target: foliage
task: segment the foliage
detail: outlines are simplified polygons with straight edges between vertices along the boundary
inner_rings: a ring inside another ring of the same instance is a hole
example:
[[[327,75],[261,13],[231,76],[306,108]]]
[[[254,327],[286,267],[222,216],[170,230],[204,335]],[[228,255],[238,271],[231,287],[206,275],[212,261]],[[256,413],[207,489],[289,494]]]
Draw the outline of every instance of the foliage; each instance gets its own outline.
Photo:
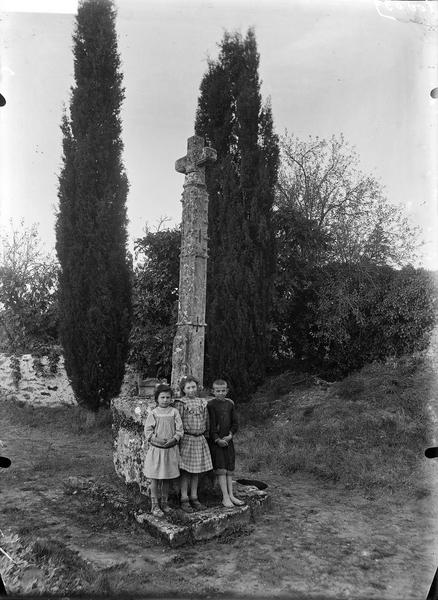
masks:
[[[424,350],[428,345],[437,315],[437,287],[433,275],[422,269],[416,269],[410,266],[397,270],[388,266],[364,265],[346,265],[331,263],[322,268],[309,268],[305,287],[291,291],[289,296],[284,295],[277,305],[279,319],[276,323],[275,338],[277,344],[273,358],[282,365],[287,364],[296,366],[301,363],[301,368],[316,370],[332,378],[343,375],[374,360]]]
[[[389,203],[384,196],[382,186],[375,178],[363,174],[359,168],[359,157],[353,148],[347,143],[342,135],[326,140],[310,136],[306,142],[287,134],[281,138],[281,163],[276,200],[277,222],[293,218],[294,213],[311,226],[316,236],[327,241],[318,256],[321,262],[332,262],[351,263],[368,262],[379,265],[401,266],[414,261],[418,230],[410,226],[401,209]]]
[[[278,364],[290,362],[294,358],[302,359],[306,354],[307,340],[314,316],[310,308],[317,298],[318,277],[321,277],[321,271],[317,266],[321,264],[329,242],[329,237],[317,227],[316,223],[301,215],[297,209],[286,205],[274,213],[274,222],[277,240],[277,263],[276,268],[273,322],[271,344],[274,363]]]
[[[58,331],[57,286],[58,266],[56,260],[49,253],[44,253],[36,224],[27,229],[22,221],[17,229],[11,224],[10,230],[4,232],[1,238],[0,291],[0,320],[5,339],[3,344],[5,352],[18,353],[43,353],[57,342]]]
[[[58,366],[61,356],[62,349],[58,346],[52,346],[43,353],[35,353],[33,357],[33,369],[38,377],[47,377],[56,374],[58,370]],[[42,357],[47,354],[47,362],[43,361]]]
[[[137,262],[134,271],[133,298],[133,325],[130,338],[130,353],[129,360],[143,376],[164,377],[170,382],[173,341],[176,329],[179,274],[179,260],[181,236],[179,227],[171,229],[159,229],[155,233],[147,230],[145,237],[135,240],[135,250]]]
[[[328,141],[311,137],[304,142],[286,134],[281,140],[282,158],[274,216],[278,256],[275,286],[274,321],[272,340],[272,355],[278,366],[292,366],[295,361],[305,361],[305,368],[323,369],[335,376],[361,366],[367,361],[424,348],[434,321],[435,292],[432,280],[426,273],[405,265],[415,257],[417,231],[410,227],[400,208],[391,205],[385,199],[380,185],[376,180],[361,173],[358,168],[358,156],[341,135]]]
[[[128,185],[122,162],[122,151],[120,110],[124,95],[115,27],[115,10],[111,0],[85,0],[79,5],[74,36],[75,86],[72,90],[69,115],[65,114],[62,121],[63,143],[63,165],[59,180],[59,210],[56,228],[57,239],[56,247],[61,267],[59,294],[60,318],[60,335],[64,351],[66,370],[78,402],[94,412],[102,405],[108,405],[111,398],[118,394],[122,383],[127,355],[131,315],[130,267],[126,251],[127,236],[126,200]]]
[[[10,362],[9,363],[11,371],[11,375],[15,386],[18,390],[19,386],[19,383],[22,378],[21,370],[20,365],[20,359],[16,355],[12,355],[10,358]]]
[[[273,130],[272,114],[269,102],[262,106],[258,72],[259,58],[254,32],[250,29],[244,38],[238,34],[225,33],[217,61],[211,61],[201,83],[195,127],[195,131],[217,150],[218,161],[207,169],[206,181],[209,194],[209,254],[207,284],[206,377],[211,380],[219,376],[225,378],[229,383],[235,398],[245,399],[263,377],[269,352],[270,315],[273,274],[275,267],[275,252],[272,210],[278,163],[278,142]]]
[[[327,267],[320,281],[316,301],[309,307],[313,315],[307,351],[315,364],[333,376],[345,374],[370,362],[392,356],[398,356],[427,349],[436,316],[437,289],[434,280],[428,272],[408,266],[398,270],[387,267],[353,267],[334,264]]]

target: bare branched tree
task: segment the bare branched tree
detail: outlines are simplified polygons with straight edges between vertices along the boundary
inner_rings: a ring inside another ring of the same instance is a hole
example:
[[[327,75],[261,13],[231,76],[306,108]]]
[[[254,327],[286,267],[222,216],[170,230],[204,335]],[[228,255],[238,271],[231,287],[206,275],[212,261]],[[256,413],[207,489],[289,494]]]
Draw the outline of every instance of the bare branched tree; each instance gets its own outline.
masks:
[[[310,223],[330,241],[327,260],[335,260],[344,263],[357,263],[364,260],[379,264],[400,266],[414,260],[418,246],[418,230],[410,225],[401,208],[391,203],[385,198],[383,187],[374,177],[363,174],[359,167],[359,158],[354,148],[347,143],[342,134],[337,137],[333,136],[328,140],[317,137],[302,141],[287,132],[281,139],[281,165],[277,190],[276,209],[286,215],[292,210]]]

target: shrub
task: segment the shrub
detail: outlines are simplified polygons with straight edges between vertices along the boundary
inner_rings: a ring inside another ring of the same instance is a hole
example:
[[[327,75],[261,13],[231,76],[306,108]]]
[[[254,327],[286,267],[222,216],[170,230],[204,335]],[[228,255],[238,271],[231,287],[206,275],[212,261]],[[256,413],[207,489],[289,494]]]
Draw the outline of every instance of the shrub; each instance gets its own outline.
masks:
[[[181,237],[179,228],[157,230],[156,232],[147,231],[144,237],[136,240],[135,247],[137,263],[134,270],[133,301],[133,326],[131,332],[129,362],[145,376],[165,378],[170,382],[173,340],[176,330],[179,271],[179,260]]]
[[[330,264],[313,280],[315,299],[306,305],[306,328],[296,330],[300,339],[289,337],[290,353],[297,352],[306,357],[308,365],[329,377],[340,377],[375,360],[382,360],[388,357],[396,357],[427,349],[435,322],[437,303],[437,289],[432,274],[422,269],[415,269],[410,266],[397,270],[386,266],[380,267],[373,265],[350,265]]]

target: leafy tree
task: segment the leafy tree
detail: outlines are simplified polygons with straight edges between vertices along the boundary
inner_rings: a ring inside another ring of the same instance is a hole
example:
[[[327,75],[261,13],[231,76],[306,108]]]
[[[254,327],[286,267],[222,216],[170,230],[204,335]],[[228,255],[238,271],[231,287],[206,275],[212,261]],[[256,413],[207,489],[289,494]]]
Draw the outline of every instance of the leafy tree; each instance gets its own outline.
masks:
[[[370,323],[389,292],[390,282],[398,281],[393,269],[404,265],[415,257],[417,231],[410,227],[400,208],[391,205],[385,200],[381,186],[374,178],[363,175],[358,168],[358,156],[341,135],[328,141],[311,137],[305,142],[286,134],[281,141],[281,163],[274,216],[278,255],[275,287],[273,353],[279,366],[292,359],[305,360],[311,365],[336,369],[336,363],[343,372],[363,363],[365,355],[371,360],[386,352],[401,352],[401,345],[378,344],[379,330]],[[417,283],[429,298],[427,280],[419,276]],[[417,304],[412,302],[410,318],[417,322],[415,312]],[[405,351],[413,348],[413,338],[406,338]],[[366,336],[369,352],[361,341]],[[415,334],[423,339],[418,327]],[[426,317],[423,324],[427,330]]]
[[[36,224],[27,229],[22,221],[17,229],[11,224],[10,230],[4,232],[1,238],[0,285],[0,319],[5,339],[4,350],[14,353],[46,353],[58,340],[57,286],[58,264],[52,255],[43,251],[42,245]]]
[[[64,352],[66,370],[79,404],[95,412],[101,405],[108,406],[110,399],[119,393],[123,378],[128,349],[131,314],[130,267],[126,251],[127,235],[126,200],[128,185],[122,162],[122,151],[120,110],[124,94],[115,27],[116,10],[110,0],[84,0],[79,5],[74,36],[74,65],[75,85],[72,90],[69,115],[65,114],[62,121],[63,143],[63,166],[59,179],[59,209],[56,228],[56,247],[61,268],[59,294],[60,322],[60,334]]]
[[[275,294],[274,298],[273,327],[271,343],[273,360],[277,370],[285,362],[285,369],[290,368],[290,361],[294,358],[301,359],[306,356],[310,329],[314,316],[310,308],[316,300],[318,281],[321,276],[319,266],[326,253],[329,242],[329,236],[318,227],[316,223],[303,216],[296,208],[286,205],[282,210],[274,213],[274,224],[276,229],[277,253],[276,275],[274,285]]]
[[[313,314],[308,350],[314,365],[335,376],[344,375],[354,369],[361,368],[365,363],[391,356],[398,356],[424,350],[428,347],[436,316],[437,302],[437,287],[432,275],[424,270],[407,266],[399,270],[386,266],[368,265],[364,266],[335,264],[326,266],[327,276],[321,280],[316,296],[316,300],[310,310]]]
[[[273,131],[272,113],[269,103],[262,105],[258,72],[259,58],[254,32],[250,29],[244,38],[239,34],[225,33],[217,60],[211,61],[201,83],[195,127],[195,131],[217,150],[218,161],[208,169],[206,178],[209,195],[209,253],[207,287],[206,376],[210,379],[220,376],[228,379],[236,398],[245,399],[263,378],[269,354],[270,314],[275,256],[274,232],[272,222],[272,210],[278,163],[278,149],[277,138]]]
[[[133,302],[133,325],[130,338],[130,363],[145,376],[165,378],[169,381],[171,376],[173,339],[176,331],[179,276],[179,261],[181,238],[180,228],[160,229],[155,232],[146,230],[146,236],[135,241],[135,251],[137,263],[134,269]]]
[[[306,142],[287,134],[281,138],[281,160],[276,199],[277,221],[290,219],[292,211],[312,224],[316,234],[330,240],[330,244],[325,244],[323,253],[319,252],[318,257],[321,262],[336,261],[346,263],[368,262],[381,265],[402,266],[415,258],[418,231],[409,224],[401,209],[388,202],[384,196],[382,186],[375,178],[363,174],[359,168],[359,158],[356,152],[345,140],[342,135],[327,140],[310,137]]]

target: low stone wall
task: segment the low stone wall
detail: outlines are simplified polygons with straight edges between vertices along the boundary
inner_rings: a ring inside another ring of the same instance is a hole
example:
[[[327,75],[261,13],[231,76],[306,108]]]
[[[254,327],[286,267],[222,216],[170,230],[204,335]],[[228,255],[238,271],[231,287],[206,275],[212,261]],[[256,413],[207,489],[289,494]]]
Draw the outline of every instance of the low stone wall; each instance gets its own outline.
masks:
[[[30,403],[37,406],[46,405],[76,404],[74,394],[69,382],[65,371],[63,357],[60,357],[55,373],[51,373],[48,357],[40,358],[40,364],[35,368],[34,358],[28,354],[17,357],[17,366],[19,366],[20,379],[18,381],[14,374],[15,370],[11,362],[12,356],[0,353],[0,391],[8,397],[12,397],[19,401]]]
[[[51,365],[48,357],[41,357],[38,362],[30,353],[15,357],[4,353],[0,353],[0,392],[7,397],[12,398],[18,401],[37,406],[77,405],[76,399],[65,370],[63,356],[61,355],[57,364],[55,374],[50,370]],[[121,397],[128,396],[135,388],[135,373],[130,366],[126,364],[124,381],[121,390]],[[12,361],[16,359],[20,376],[18,382],[15,373],[17,369],[13,365]]]

